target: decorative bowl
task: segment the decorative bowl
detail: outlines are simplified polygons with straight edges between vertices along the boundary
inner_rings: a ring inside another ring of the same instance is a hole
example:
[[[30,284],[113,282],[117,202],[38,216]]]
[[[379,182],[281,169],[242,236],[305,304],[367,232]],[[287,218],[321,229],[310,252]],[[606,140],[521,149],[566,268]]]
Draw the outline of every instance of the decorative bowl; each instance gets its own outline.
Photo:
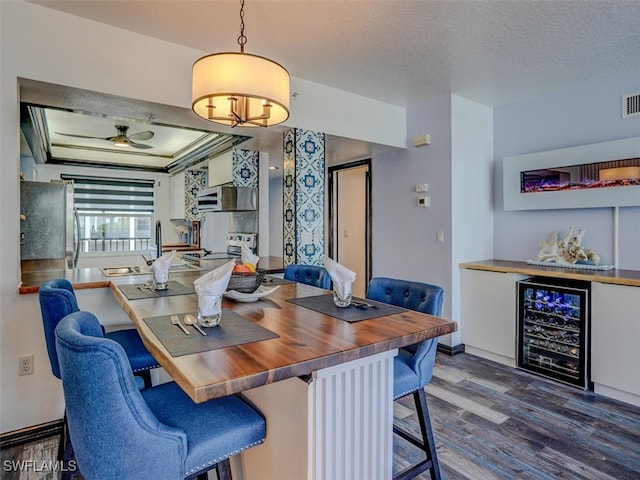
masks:
[[[234,290],[243,293],[253,293],[262,283],[266,273],[266,269],[257,269],[256,272],[241,272],[232,274],[226,290]]]

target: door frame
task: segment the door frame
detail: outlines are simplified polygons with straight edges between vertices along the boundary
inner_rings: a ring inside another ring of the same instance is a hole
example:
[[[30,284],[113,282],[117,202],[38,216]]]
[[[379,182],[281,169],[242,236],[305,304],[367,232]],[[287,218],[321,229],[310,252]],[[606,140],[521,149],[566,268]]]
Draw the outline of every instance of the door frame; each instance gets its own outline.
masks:
[[[335,229],[338,221],[337,217],[338,213],[339,205],[334,205],[334,180],[337,181],[337,173],[342,170],[345,170],[357,167],[366,166],[367,170],[365,179],[366,199],[365,232],[366,241],[365,266],[366,277],[365,282],[367,286],[372,276],[372,169],[372,165],[371,158],[364,159],[328,167],[328,234],[328,256],[334,259],[337,252],[337,245],[333,242],[337,240]]]

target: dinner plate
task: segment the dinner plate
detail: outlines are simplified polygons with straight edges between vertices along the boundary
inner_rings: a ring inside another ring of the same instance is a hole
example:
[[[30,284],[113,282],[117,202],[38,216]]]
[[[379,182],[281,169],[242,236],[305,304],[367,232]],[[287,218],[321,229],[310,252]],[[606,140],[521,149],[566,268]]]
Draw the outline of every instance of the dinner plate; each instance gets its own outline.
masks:
[[[254,302],[261,298],[268,296],[280,287],[280,285],[275,286],[271,287],[260,286],[257,290],[252,293],[244,293],[234,290],[229,290],[223,293],[225,296],[239,302]]]

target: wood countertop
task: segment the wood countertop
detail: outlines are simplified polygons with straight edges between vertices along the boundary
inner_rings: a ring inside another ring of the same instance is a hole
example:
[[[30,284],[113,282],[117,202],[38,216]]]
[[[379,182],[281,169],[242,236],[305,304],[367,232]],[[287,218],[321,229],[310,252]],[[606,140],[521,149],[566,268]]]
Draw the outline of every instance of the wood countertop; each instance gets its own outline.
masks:
[[[65,278],[70,281],[76,290],[98,288],[108,288],[111,283],[121,283],[128,278],[132,278],[131,282],[135,283],[137,279],[144,278],[145,274],[139,275],[120,276],[108,277],[104,276],[99,268],[87,268],[65,269],[62,268],[58,269],[36,270],[22,273],[22,281],[18,289],[18,294],[33,294],[38,292],[39,286],[45,281],[57,278]],[[282,257],[269,256],[260,258],[259,267],[265,269],[269,274],[280,273],[284,271],[283,261]],[[220,265],[224,264],[228,259],[220,260]],[[171,278],[181,273],[170,273]],[[200,276],[203,270],[198,270]]]
[[[314,371],[454,332],[457,328],[456,322],[412,311],[351,323],[287,302],[290,298],[316,295],[329,292],[297,282],[283,285],[267,298],[251,303],[240,303],[224,298],[223,306],[277,334],[277,338],[176,357],[171,356],[143,319],[162,315],[183,314],[197,309],[197,297],[193,294],[169,296],[149,299],[129,300],[116,285],[110,285],[115,297],[136,326],[146,347],[170,375],[195,402],[201,402],[292,377],[308,375]]]
[[[18,289],[18,294],[30,294],[37,293],[40,285],[46,281],[58,278],[64,278],[70,281],[76,290],[94,288],[108,288],[110,283],[110,278],[104,276],[99,268],[77,268],[75,269],[56,269],[27,272],[22,274],[22,283]]]
[[[515,273],[527,275],[579,280],[633,286],[640,286],[640,271],[632,270],[624,270],[616,269],[603,271],[595,270],[584,270],[561,267],[547,266],[540,266],[530,265],[525,262],[510,261],[502,260],[483,260],[485,261],[467,262],[459,264],[460,268],[490,271],[508,273]]]

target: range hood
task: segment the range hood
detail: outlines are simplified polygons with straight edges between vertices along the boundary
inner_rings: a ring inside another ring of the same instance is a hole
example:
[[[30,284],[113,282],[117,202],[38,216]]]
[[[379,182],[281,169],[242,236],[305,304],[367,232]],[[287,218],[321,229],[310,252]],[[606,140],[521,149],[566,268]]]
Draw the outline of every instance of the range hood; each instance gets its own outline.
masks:
[[[204,189],[197,193],[196,198],[197,206],[198,210],[208,212],[257,211],[257,188],[253,187],[244,187],[226,186],[222,185]]]

